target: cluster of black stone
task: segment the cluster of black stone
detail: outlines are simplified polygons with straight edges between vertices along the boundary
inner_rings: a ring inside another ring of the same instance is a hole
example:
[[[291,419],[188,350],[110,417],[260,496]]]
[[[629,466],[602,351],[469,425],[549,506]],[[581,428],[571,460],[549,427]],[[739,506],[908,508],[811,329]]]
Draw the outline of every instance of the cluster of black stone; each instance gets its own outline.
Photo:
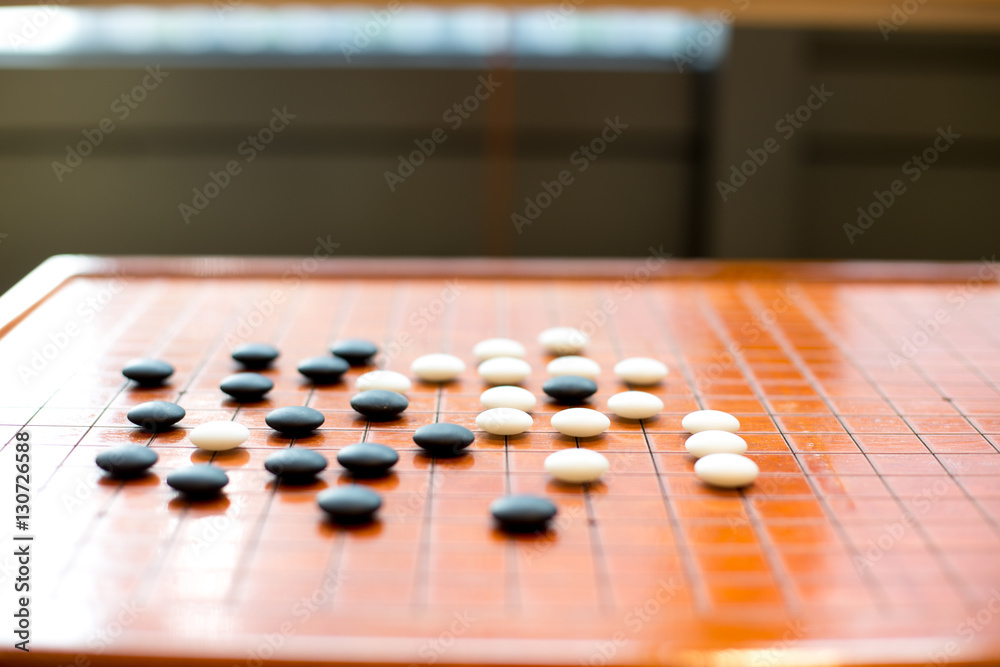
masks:
[[[231,357],[247,371],[230,375],[220,383],[220,389],[238,402],[259,402],[273,387],[273,382],[267,377],[253,371],[267,370],[281,354],[276,347],[263,343],[244,343],[231,350]],[[316,384],[332,384],[338,382],[351,365],[367,365],[377,352],[377,348],[372,342],[356,339],[350,339],[333,344],[330,349],[332,356],[320,356],[303,359],[298,366],[298,372]],[[143,387],[154,387],[162,385],[174,372],[173,366],[165,361],[154,359],[137,359],[128,363],[122,371],[124,376]]]
[[[230,356],[248,370],[228,376],[220,384],[220,389],[239,403],[261,401],[274,385],[269,378],[253,371],[268,369],[281,353],[272,345],[248,342],[233,349]],[[315,384],[338,383],[350,366],[367,365],[378,351],[373,343],[356,338],[331,345],[331,356],[312,357],[299,362],[298,371]],[[364,486],[352,485],[326,490],[317,495],[317,503],[333,520],[342,523],[369,522],[382,504],[381,496]],[[544,529],[556,513],[556,507],[547,499],[527,495],[502,497],[491,505],[491,512],[502,528],[513,531],[533,531]],[[293,446],[270,455],[263,465],[285,485],[309,484],[328,466],[327,458],[314,450]],[[341,449],[336,460],[357,479],[385,476],[400,458],[393,448],[374,442],[358,442]],[[434,423],[418,428],[412,437],[415,443],[434,458],[457,457],[474,441],[474,432],[456,423]],[[199,464],[172,472],[167,478],[167,484],[192,499],[212,497],[228,484],[229,478],[221,468],[210,464]],[[113,476],[122,480],[142,476],[159,458],[152,448],[125,444],[99,453],[96,464]],[[352,397],[350,407],[371,421],[394,420],[409,407],[408,399],[400,393],[379,389],[360,392]],[[291,438],[306,436],[325,422],[322,412],[305,406],[291,406],[274,409],[264,418],[267,426]],[[141,428],[152,433],[167,431],[187,414],[181,406],[165,401],[151,401],[131,408],[126,417]],[[596,384],[587,378],[564,376],[547,381],[543,391],[562,403],[578,404],[597,391]],[[126,365],[122,375],[144,387],[160,386],[175,372],[169,363],[154,359],[137,359]]]
[[[97,455],[96,464],[116,479],[126,480],[143,476],[159,459],[157,452],[149,447],[127,444],[104,450]],[[213,496],[229,483],[229,478],[223,470],[214,465],[203,464],[192,466],[172,472],[167,477],[167,484],[190,498],[204,498]]]

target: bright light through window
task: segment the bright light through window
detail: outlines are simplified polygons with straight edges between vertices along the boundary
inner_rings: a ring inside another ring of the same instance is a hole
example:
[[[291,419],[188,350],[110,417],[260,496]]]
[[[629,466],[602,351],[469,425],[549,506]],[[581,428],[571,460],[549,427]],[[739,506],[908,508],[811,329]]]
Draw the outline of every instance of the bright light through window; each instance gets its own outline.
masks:
[[[123,6],[104,8],[80,8],[57,4],[0,8],[0,65],[13,66],[29,61],[71,56],[121,57],[136,56],[197,57],[257,55],[321,57],[330,65],[346,65],[374,57],[413,56],[456,58],[481,58],[501,55],[538,60],[578,58],[665,60],[692,69],[713,65],[724,51],[729,33],[713,34],[699,16],[673,10],[576,9],[571,3],[517,10],[488,6],[441,8],[394,2],[386,5],[325,7],[317,6],[264,7],[245,4],[240,0],[214,0],[213,4],[159,7]]]

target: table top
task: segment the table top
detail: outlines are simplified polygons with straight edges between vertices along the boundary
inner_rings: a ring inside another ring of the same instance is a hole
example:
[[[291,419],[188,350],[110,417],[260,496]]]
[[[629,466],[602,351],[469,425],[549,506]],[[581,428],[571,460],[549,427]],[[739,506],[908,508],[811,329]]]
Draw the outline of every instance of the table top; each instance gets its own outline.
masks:
[[[30,655],[11,648],[16,640],[6,629],[0,662],[7,664],[241,664],[418,664],[652,665],[989,664],[1000,660],[1000,563],[1000,297],[996,264],[678,262],[653,251],[647,258],[595,260],[224,258],[55,258],[0,298],[0,469],[5,478],[0,553],[30,541]],[[650,391],[664,400],[664,413],[642,422],[615,418],[603,437],[576,439],[559,435],[548,422],[559,407],[540,400],[530,432],[505,438],[478,431],[467,456],[430,459],[413,446],[411,434],[419,425],[446,420],[474,428],[481,390],[470,348],[480,339],[505,335],[525,342],[533,372],[523,385],[539,395],[549,357],[534,342],[539,330],[556,325],[577,326],[591,335],[586,354],[603,366],[592,407],[604,411],[608,396],[626,389],[610,371],[621,357],[650,356],[668,363],[670,376]],[[407,373],[412,359],[427,352],[451,351],[470,366],[459,380],[442,385],[415,382],[406,414],[394,422],[368,423],[348,407],[357,368],[339,385],[315,387],[296,374],[295,364],[340,337],[368,337],[382,346],[377,366]],[[695,478],[680,419],[700,407],[737,415],[761,477],[743,491],[710,489]],[[264,426],[263,415],[281,405],[310,405],[325,413],[322,429],[293,443],[324,453],[332,465],[309,487],[275,485],[263,458],[293,442]],[[217,389],[220,379],[237,370],[228,350],[243,340],[274,343],[283,353],[269,374],[276,388],[259,403],[235,404]],[[511,536],[494,527],[487,510],[494,498],[520,491],[548,496],[561,512],[545,534]],[[384,497],[375,523],[346,529],[323,520],[314,496],[325,487],[365,483]],[[551,481],[541,468],[545,455],[569,447],[589,447],[607,455],[612,468],[600,483],[573,487]],[[232,482],[216,501],[184,502],[162,482],[171,469],[208,460],[226,469]],[[333,461],[339,448],[360,440],[383,442],[400,451],[398,468],[383,480],[353,480]],[[149,445],[160,457],[149,476],[121,483],[97,474],[95,453],[122,442]],[[213,454],[196,450],[185,435],[196,423],[231,418],[252,430],[245,447]],[[188,411],[179,428],[152,436],[132,427],[123,417],[131,405],[156,399],[176,401]],[[162,357],[178,369],[164,388],[139,389],[120,376],[125,361],[138,356]],[[19,431],[30,437],[30,516],[28,529],[15,529],[14,476]],[[0,561],[0,578],[9,589],[19,567],[10,554]]]

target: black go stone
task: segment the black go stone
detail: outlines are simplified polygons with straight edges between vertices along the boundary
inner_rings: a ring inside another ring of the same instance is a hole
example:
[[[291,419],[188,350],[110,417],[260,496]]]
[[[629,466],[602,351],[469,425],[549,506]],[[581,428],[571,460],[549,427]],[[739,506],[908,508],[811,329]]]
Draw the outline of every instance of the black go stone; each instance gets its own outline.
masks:
[[[337,456],[338,463],[357,477],[379,477],[388,473],[389,469],[399,461],[399,454],[392,448],[381,444],[370,442],[362,442],[349,445],[341,450]]]
[[[361,392],[353,396],[350,401],[351,408],[372,420],[387,420],[394,419],[408,407],[408,399],[403,395],[394,391],[375,389]]]
[[[334,521],[342,523],[364,523],[372,520],[374,514],[380,507],[382,503],[380,496],[375,492],[365,487],[352,485],[325,490],[317,495],[317,503]]]
[[[167,484],[174,489],[191,498],[204,498],[217,495],[221,489],[227,485],[229,481],[227,474],[219,467],[209,464],[200,464],[177,470],[169,474],[166,479]]]
[[[495,500],[491,505],[491,513],[502,529],[513,532],[535,532],[545,530],[549,522],[557,514],[557,508],[553,503],[545,498],[529,495],[512,495]]]
[[[232,358],[248,369],[259,370],[268,368],[279,355],[278,349],[271,345],[262,343],[244,343],[234,348],[231,352]]]
[[[222,380],[219,388],[238,402],[254,402],[262,400],[265,394],[274,388],[273,381],[266,377],[257,373],[246,372],[231,375]]]
[[[286,435],[294,436],[307,434],[320,426],[324,423],[325,419],[323,413],[313,408],[302,406],[290,406],[279,408],[268,413],[265,418],[265,422],[269,427]]]
[[[543,384],[543,391],[559,403],[572,405],[583,403],[598,390],[597,383],[590,379],[581,376],[565,375],[551,378]]]
[[[308,483],[314,479],[315,475],[325,469],[328,464],[327,459],[321,454],[313,450],[297,447],[291,448],[279,451],[269,456],[264,463],[265,468],[285,483],[297,484]]]
[[[420,427],[413,435],[414,442],[432,456],[439,457],[457,457],[473,442],[475,437],[472,431],[458,424],[446,423],[435,423]]]
[[[126,415],[128,420],[147,431],[158,432],[169,429],[186,415],[185,410],[179,405],[164,401],[152,401],[139,404],[132,408]]]
[[[136,382],[142,387],[152,387],[162,385],[174,372],[174,368],[170,363],[155,359],[134,359],[126,364],[122,371],[125,377]]]
[[[378,351],[377,346],[369,341],[361,339],[347,339],[336,342],[330,346],[330,350],[332,354],[345,360],[351,365],[355,366],[368,364]]]
[[[137,477],[142,475],[159,460],[157,453],[149,447],[134,445],[121,445],[100,452],[96,457],[96,464],[115,478],[124,479]]]
[[[349,368],[348,362],[340,357],[332,356],[310,357],[301,361],[298,366],[298,372],[317,384],[331,384],[339,382],[342,376]]]

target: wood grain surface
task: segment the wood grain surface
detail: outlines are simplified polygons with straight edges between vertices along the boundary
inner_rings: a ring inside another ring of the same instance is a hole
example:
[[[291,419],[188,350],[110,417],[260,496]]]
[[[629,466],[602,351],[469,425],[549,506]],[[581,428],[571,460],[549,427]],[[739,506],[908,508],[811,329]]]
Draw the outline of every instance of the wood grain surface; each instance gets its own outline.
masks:
[[[8,629],[0,653],[3,665],[239,665],[276,664],[787,665],[992,664],[1000,659],[1000,523],[1000,295],[995,264],[738,264],[660,260],[569,261],[232,259],[58,257],[1,299],[0,471],[13,471],[16,432],[31,434],[31,528],[15,531],[12,505],[4,506],[0,534],[4,554],[15,536],[31,535],[31,654],[15,651]],[[541,399],[529,433],[505,438],[480,432],[464,457],[437,460],[423,455],[410,438],[415,427],[440,420],[473,426],[481,390],[470,348],[483,337],[509,336],[525,342],[533,372],[524,385],[540,396],[548,358],[534,341],[541,328],[574,325],[591,333],[587,354],[603,366],[592,408],[605,411],[609,395],[627,389],[611,372],[617,359],[654,356],[670,366],[668,381],[649,390],[666,403],[661,416],[640,422],[613,417],[608,434],[579,440],[559,435],[548,423],[557,407]],[[339,385],[315,387],[296,374],[295,363],[343,336],[371,338],[383,348],[376,365],[408,373],[410,360],[426,352],[453,351],[470,366],[458,381],[444,385],[415,383],[407,412],[394,422],[368,423],[348,407],[357,368]],[[699,407],[724,410],[736,415],[762,476],[744,491],[712,490],[696,480],[680,418]],[[305,404],[323,411],[327,421],[316,434],[293,442],[328,456],[331,466],[310,487],[277,486],[262,465],[267,455],[292,444],[262,422],[269,409]],[[237,370],[228,350],[242,340],[274,343],[283,353],[269,374],[276,386],[263,402],[236,405],[217,389],[220,379]],[[546,495],[561,511],[549,532],[513,537],[496,530],[487,511],[491,500],[516,491]],[[314,500],[323,487],[365,483],[384,497],[376,523],[345,529],[325,521]],[[541,467],[546,454],[571,446],[604,452],[613,466],[602,482],[577,488],[551,482]],[[167,473],[188,463],[210,461],[224,468],[232,480],[218,500],[186,503],[164,484]],[[354,481],[334,462],[337,450],[362,439],[396,447],[401,462],[387,479]],[[93,462],[98,451],[123,442],[148,445],[161,457],[149,476],[124,483],[104,478]],[[245,447],[214,454],[196,450],[185,436],[198,422],[232,418],[252,430]],[[124,418],[129,407],[153,399],[176,401],[188,411],[176,430],[150,436]],[[120,375],[125,361],[142,355],[166,359],[178,370],[163,389],[137,389]],[[2,558],[6,605],[15,569]]]

